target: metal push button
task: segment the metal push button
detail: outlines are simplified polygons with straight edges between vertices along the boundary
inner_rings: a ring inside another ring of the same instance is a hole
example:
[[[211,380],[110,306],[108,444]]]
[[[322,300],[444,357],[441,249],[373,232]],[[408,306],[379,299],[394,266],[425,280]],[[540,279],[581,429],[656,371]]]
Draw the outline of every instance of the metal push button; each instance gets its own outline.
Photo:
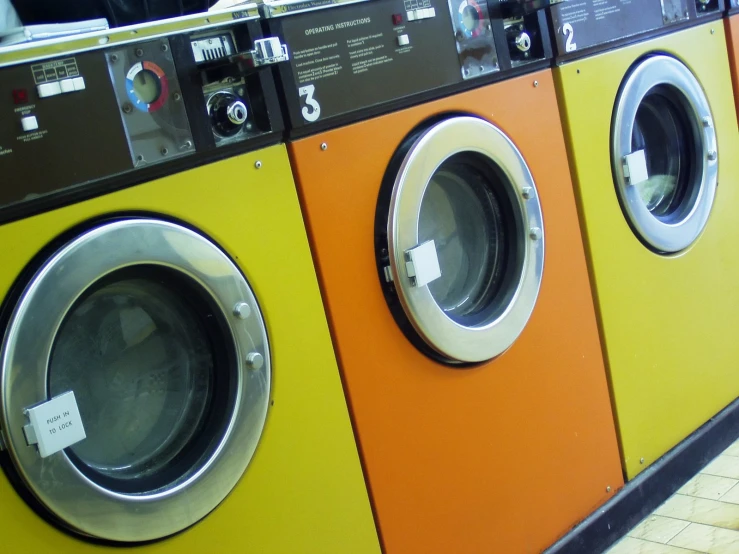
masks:
[[[38,94],[40,98],[44,98],[56,95],[61,94],[62,90],[59,82],[53,82],[40,84],[37,87]]]
[[[397,39],[398,46],[405,46],[409,45],[409,38],[407,34],[403,34],[398,36]]]
[[[36,116],[26,116],[21,119],[21,124],[24,132],[29,132],[37,130],[39,126]]]

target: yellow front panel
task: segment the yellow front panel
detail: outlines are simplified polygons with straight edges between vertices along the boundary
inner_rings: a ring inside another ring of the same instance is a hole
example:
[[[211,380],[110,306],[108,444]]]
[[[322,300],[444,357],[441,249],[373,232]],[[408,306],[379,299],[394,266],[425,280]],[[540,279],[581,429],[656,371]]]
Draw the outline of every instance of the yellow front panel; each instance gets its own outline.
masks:
[[[220,244],[239,264],[254,290],[266,320],[273,357],[273,402],[262,438],[250,467],[232,494],[204,520],[178,536],[138,549],[143,552],[358,553],[378,553],[380,548],[315,275],[288,159],[283,145],[238,157],[0,227],[3,260],[0,266],[0,295],[4,295],[27,262],[59,233],[90,218],[121,211],[148,211],[178,218],[202,230]],[[87,552],[101,549],[64,534],[40,519],[18,496],[4,476],[0,474],[0,534],[5,552]],[[258,159],[262,162],[261,170],[254,167]]]
[[[599,309],[625,470],[631,479],[737,397],[739,393],[739,340],[735,337],[739,324],[739,219],[736,214],[739,203],[739,143],[723,24],[716,22],[565,65],[555,71],[584,230]],[[621,82],[633,63],[648,52],[665,52],[682,60],[702,83],[714,116],[719,148],[719,187],[713,211],[703,235],[687,251],[672,257],[656,255],[643,246],[628,226],[618,202],[611,171],[610,148],[611,117]]]

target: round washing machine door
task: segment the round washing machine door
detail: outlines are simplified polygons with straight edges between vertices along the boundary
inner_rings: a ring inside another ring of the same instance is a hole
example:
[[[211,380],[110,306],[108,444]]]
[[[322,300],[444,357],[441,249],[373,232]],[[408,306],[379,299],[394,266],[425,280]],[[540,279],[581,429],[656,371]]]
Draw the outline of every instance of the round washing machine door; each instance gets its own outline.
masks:
[[[54,521],[79,534],[105,540],[129,542],[148,541],[171,535],[197,522],[217,506],[236,485],[254,453],[265,422],[270,384],[270,356],[264,320],[248,282],[229,258],[208,239],[180,225],[152,219],[128,219],[104,223],[74,238],[43,262],[17,298],[2,341],[0,420],[16,483],[28,489]]]
[[[615,107],[612,132],[612,165],[618,197],[627,220],[637,237],[654,252],[670,254],[686,249],[697,239],[707,224],[716,193],[718,166],[717,142],[710,106],[698,80],[681,61],[665,55],[654,55],[642,60],[634,66],[624,80]]]
[[[377,210],[378,264],[388,303],[396,319],[412,342],[428,355],[449,364],[473,364],[492,359],[507,350],[521,334],[534,309],[542,279],[544,255],[544,230],[537,189],[523,156],[508,137],[494,125],[475,117],[453,117],[442,121],[414,135],[402,146],[388,172]]]

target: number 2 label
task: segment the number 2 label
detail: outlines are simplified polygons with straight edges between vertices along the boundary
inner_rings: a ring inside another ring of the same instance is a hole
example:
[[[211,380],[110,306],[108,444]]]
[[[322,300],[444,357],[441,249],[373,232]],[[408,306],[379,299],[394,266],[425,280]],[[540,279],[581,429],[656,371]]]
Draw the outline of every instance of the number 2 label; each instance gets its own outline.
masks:
[[[571,24],[567,23],[563,25],[563,33],[566,37],[566,41],[565,48],[566,52],[572,52],[576,50],[577,46],[574,40],[574,30]]]
[[[315,122],[320,117],[321,109],[320,105],[313,96],[315,91],[315,86],[311,84],[299,88],[299,97],[305,97],[305,105],[302,109],[301,112],[304,119],[309,122]]]

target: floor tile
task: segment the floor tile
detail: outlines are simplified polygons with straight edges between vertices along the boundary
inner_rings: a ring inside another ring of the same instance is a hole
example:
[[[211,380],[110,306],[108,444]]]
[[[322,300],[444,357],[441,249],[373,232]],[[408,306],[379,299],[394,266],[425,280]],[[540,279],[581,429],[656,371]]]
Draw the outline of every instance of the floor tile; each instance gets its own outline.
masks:
[[[737,457],[739,457],[739,441],[736,441],[721,454]]]
[[[675,536],[668,544],[693,550],[703,553],[712,554],[737,554],[739,551],[739,531],[728,530],[695,523],[691,523],[688,527]]]
[[[705,474],[699,474],[692,479],[677,491],[679,494],[715,500],[720,498],[739,482],[739,480]]]
[[[723,455],[720,455],[700,472],[700,473],[730,478],[739,479],[739,457]]]
[[[628,533],[630,537],[666,544],[674,537],[688,526],[690,522],[659,516],[653,515],[648,517]]]
[[[730,529],[739,529],[739,505],[676,494],[668,500],[654,512],[654,514],[668,517]]]
[[[608,551],[607,554],[689,554],[695,552],[692,550],[684,549],[679,547],[652,542],[634,538],[627,536]]]
[[[735,485],[735,486],[722,496],[720,499],[721,502],[726,502],[730,503],[739,504],[739,485]]]

